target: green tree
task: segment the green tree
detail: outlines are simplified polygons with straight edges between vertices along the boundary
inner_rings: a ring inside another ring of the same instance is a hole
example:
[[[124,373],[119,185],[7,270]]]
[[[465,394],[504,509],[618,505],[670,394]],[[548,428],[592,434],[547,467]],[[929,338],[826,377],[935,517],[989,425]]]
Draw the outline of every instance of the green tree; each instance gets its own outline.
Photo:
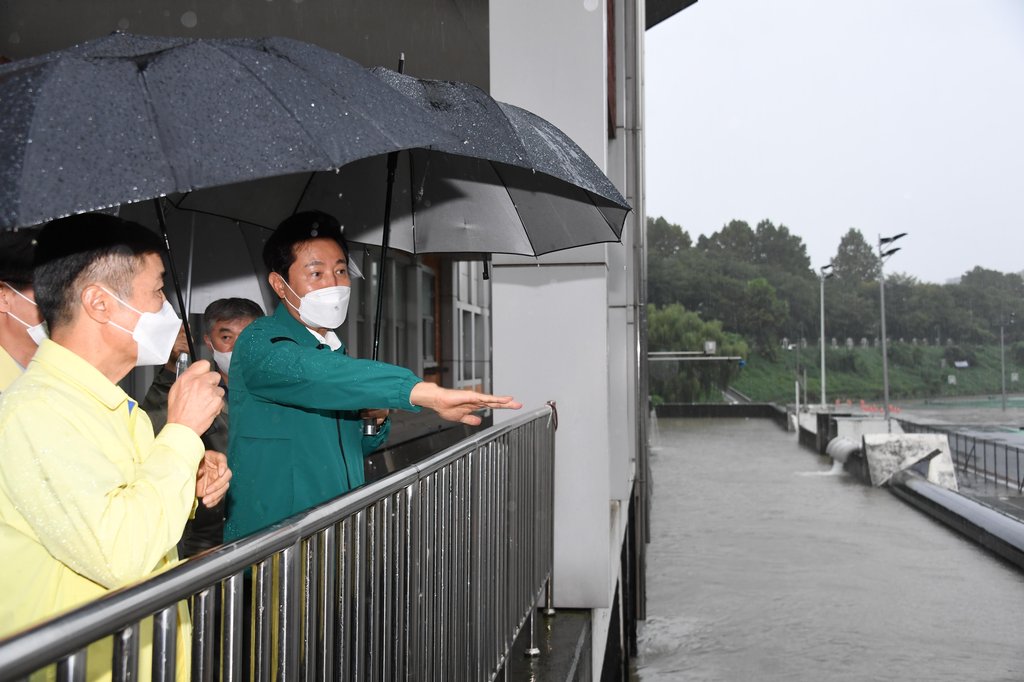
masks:
[[[662,217],[647,219],[647,256],[648,284],[647,297],[649,302],[661,305],[677,302],[686,285],[685,281],[684,256],[691,248],[691,237],[679,226],[668,222]]]
[[[754,234],[755,238],[755,260],[758,264],[770,267],[774,270],[786,272],[794,276],[814,276],[805,244],[801,237],[791,234],[786,226],[781,224],[777,227],[769,220],[765,219],[758,223]]]
[[[653,305],[648,306],[648,346],[650,351],[702,351],[706,340],[716,341],[718,355],[746,357],[748,352],[747,345],[740,339],[723,331],[721,323],[717,321],[705,322],[697,313],[687,310],[679,304],[672,304],[661,308]],[[739,371],[739,363],[724,361],[683,361],[656,361],[649,363],[651,392],[661,400],[667,402],[693,402],[710,397],[730,384]]]
[[[826,334],[830,337],[836,337],[842,344],[846,338],[851,338],[858,344],[861,338],[873,339],[878,333],[880,319],[878,310],[879,302],[877,282],[851,282],[835,279],[826,281]]]
[[[1000,325],[1007,323],[1012,319],[1019,319],[1024,309],[1024,281],[1019,273],[1008,274],[980,267],[976,267],[963,275],[959,283],[953,290],[953,297],[968,323],[964,340],[976,342],[991,342],[998,339]]]
[[[669,222],[662,217],[655,218],[647,217],[647,241],[648,257],[654,256],[660,258],[673,258],[691,247],[692,243],[690,236],[681,226]]]
[[[697,248],[706,253],[714,255],[725,255],[732,259],[738,260],[746,263],[757,263],[755,233],[745,221],[737,220],[732,220],[720,230],[709,236],[702,236],[698,239]]]
[[[739,331],[753,342],[755,348],[764,356],[774,359],[779,339],[784,336],[783,330],[788,314],[788,303],[777,298],[775,289],[765,278],[757,278],[747,282],[742,300],[740,301],[741,317]]]
[[[916,335],[913,324],[914,320],[911,316],[915,300],[914,292],[920,283],[914,277],[901,273],[886,274],[885,281],[885,286],[887,335],[893,339],[903,339],[908,341]]]
[[[853,282],[861,282],[877,280],[879,275],[879,265],[878,258],[873,248],[865,239],[859,230],[851,227],[841,239],[836,255],[833,259],[833,272],[837,279]]]
[[[930,343],[942,343],[944,339],[953,336],[962,338],[965,319],[954,299],[951,285],[944,285],[916,282],[909,294],[908,310],[904,314],[906,321],[905,336],[912,338],[928,339]]]

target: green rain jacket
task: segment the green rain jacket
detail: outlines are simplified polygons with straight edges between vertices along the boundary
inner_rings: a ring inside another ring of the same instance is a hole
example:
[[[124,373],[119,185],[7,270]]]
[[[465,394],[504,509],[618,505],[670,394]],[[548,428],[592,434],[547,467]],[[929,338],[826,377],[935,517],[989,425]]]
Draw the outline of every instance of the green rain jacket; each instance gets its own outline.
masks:
[[[230,370],[229,410],[231,415],[228,456],[233,475],[230,486],[225,541],[235,540],[362,485],[364,481],[364,457],[382,445],[388,434],[389,421],[376,437],[363,437],[358,410],[372,408],[419,410],[410,403],[411,388],[422,379],[403,367],[348,356],[344,346],[335,351],[320,342],[281,304],[273,315],[256,320],[243,331],[234,346]]]

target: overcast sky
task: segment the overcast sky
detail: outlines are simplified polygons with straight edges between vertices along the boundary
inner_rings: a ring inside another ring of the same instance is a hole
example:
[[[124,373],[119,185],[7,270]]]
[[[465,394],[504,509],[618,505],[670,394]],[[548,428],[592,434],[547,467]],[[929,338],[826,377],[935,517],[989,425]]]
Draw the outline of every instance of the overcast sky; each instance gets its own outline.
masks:
[[[1005,272],[1024,272],[1024,0],[702,0],[646,33],[646,107],[647,213],[681,225],[694,237],[715,232],[734,217],[754,225],[764,217],[802,237],[815,268],[829,262],[848,227],[857,227],[873,245],[880,235],[909,232],[885,270],[941,283],[978,265]]]

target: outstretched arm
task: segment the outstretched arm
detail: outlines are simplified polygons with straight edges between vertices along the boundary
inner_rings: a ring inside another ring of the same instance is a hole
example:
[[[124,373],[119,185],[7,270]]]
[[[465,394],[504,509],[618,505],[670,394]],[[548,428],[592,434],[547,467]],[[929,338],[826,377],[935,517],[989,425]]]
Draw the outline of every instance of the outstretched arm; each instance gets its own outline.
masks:
[[[485,408],[498,409],[519,409],[523,405],[509,396],[497,396],[466,390],[447,389],[430,382],[420,382],[414,386],[410,395],[410,402],[415,405],[431,409],[444,419],[471,425],[478,425],[482,422],[480,417],[471,413]]]

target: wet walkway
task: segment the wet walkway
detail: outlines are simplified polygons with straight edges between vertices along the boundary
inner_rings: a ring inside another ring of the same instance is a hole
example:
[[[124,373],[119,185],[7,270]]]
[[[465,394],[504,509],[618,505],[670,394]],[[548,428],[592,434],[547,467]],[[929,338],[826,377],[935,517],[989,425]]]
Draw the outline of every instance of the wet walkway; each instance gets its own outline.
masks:
[[[867,487],[844,474],[827,476],[828,462],[795,445],[795,437],[766,420],[702,420],[660,419],[660,443],[652,457],[654,492],[651,542],[648,555],[648,621],[642,625],[637,679],[648,680],[1024,680],[1024,577],[1019,571],[881,489]]]

